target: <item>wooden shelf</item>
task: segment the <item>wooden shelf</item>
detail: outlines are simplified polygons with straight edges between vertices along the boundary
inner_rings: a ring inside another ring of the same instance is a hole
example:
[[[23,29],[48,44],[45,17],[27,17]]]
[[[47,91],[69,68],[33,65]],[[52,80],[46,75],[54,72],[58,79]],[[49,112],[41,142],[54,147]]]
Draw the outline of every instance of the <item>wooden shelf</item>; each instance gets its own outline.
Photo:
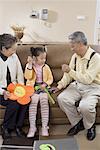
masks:
[[[50,45],[50,44],[52,45],[55,44],[53,45],[58,44],[67,44],[67,42],[30,42],[32,43],[28,42],[24,42],[26,43],[23,42],[21,43],[17,43],[17,45]]]

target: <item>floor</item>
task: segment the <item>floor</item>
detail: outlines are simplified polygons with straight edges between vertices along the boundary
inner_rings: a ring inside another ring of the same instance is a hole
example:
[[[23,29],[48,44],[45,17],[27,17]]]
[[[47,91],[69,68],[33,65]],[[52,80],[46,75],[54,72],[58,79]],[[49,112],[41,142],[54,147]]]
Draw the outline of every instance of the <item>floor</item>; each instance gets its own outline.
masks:
[[[86,138],[86,131],[83,131],[74,136],[77,141],[79,148],[79,150],[100,150],[100,125],[97,125],[96,128],[97,135],[95,139],[92,141],[88,141]],[[54,126],[50,126],[50,134],[52,135],[47,138],[42,137],[41,134],[41,127],[39,131],[40,131],[39,135],[41,136],[38,138],[42,140],[47,139],[55,139],[66,138],[66,134],[69,128],[70,128],[69,124],[68,126],[64,125],[60,126],[62,125],[58,125]],[[2,140],[3,142],[1,135],[0,137],[0,145],[2,145]]]
[[[96,131],[97,135],[95,139],[92,141],[88,141],[86,138],[86,131],[84,131],[86,130],[82,131],[76,135],[74,136],[77,141],[79,148],[79,150],[100,150],[100,125],[96,125]],[[55,138],[66,138],[66,134],[68,130],[70,127],[71,126],[62,125],[62,127],[60,126],[56,126],[56,128],[54,127],[52,127],[52,133],[54,135],[49,137],[50,139]],[[40,139],[46,139],[44,138],[40,136]]]

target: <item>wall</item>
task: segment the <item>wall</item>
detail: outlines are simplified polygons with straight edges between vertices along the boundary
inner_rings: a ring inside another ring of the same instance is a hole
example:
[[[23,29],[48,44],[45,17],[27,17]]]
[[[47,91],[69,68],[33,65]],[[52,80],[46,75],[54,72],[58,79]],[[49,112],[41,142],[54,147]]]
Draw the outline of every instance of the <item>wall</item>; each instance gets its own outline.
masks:
[[[25,31],[25,35],[23,39],[23,41],[63,41],[63,42],[67,40],[67,36],[74,31],[79,30],[80,30],[86,33],[87,37],[88,37],[89,43],[93,43],[94,35],[95,18],[96,8],[96,0],[0,0],[0,33],[6,32],[13,33],[12,29],[9,27],[12,25],[18,24],[19,25],[23,25],[26,27]],[[30,17],[30,16],[32,9],[37,10],[39,10],[43,8],[47,8],[49,11],[49,16],[48,21],[43,21],[38,19],[34,19]],[[78,21],[77,16],[85,16],[85,20],[79,20]]]
[[[97,0],[96,13],[95,21],[95,25],[94,38],[94,43],[99,44],[100,44],[100,0]]]

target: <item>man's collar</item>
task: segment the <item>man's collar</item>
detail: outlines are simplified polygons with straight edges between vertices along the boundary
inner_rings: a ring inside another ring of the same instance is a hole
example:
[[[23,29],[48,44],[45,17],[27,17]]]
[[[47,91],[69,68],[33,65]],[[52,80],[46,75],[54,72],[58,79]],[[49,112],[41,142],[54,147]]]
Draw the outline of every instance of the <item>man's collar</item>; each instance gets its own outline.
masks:
[[[86,52],[84,56],[82,58],[83,60],[84,58],[88,60],[90,59],[90,56],[93,51],[94,50],[90,48],[92,47],[88,47]]]

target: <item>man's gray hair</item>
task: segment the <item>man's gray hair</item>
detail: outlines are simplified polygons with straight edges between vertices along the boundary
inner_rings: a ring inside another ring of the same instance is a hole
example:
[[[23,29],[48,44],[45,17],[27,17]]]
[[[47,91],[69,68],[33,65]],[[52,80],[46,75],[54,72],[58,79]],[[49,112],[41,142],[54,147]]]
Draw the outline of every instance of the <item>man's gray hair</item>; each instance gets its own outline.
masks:
[[[80,31],[77,31],[75,32],[70,35],[69,34],[69,38],[68,36],[69,40],[72,40],[73,42],[82,43],[85,45],[87,45],[87,39],[84,33]]]

